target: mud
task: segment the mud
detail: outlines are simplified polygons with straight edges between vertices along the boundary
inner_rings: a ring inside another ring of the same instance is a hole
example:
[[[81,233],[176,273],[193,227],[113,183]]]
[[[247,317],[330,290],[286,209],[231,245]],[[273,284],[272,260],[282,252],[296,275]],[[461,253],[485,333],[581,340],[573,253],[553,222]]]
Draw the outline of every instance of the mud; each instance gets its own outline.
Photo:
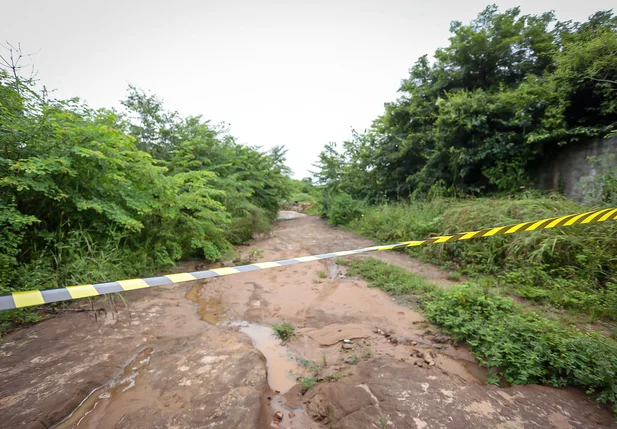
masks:
[[[315,262],[127,293],[128,306],[97,320],[89,313],[68,313],[7,336],[0,345],[0,428],[49,428],[60,422],[59,428],[276,428],[381,428],[385,422],[387,428],[568,428],[615,427],[611,413],[590,400],[580,391],[539,386],[499,387],[485,385],[486,371],[479,367],[464,346],[455,347],[417,312],[380,290],[368,288],[363,280],[348,277],[344,269],[331,261]],[[372,242],[330,227],[318,218],[285,213],[273,233],[252,243],[263,251],[263,261],[370,246]],[[436,285],[449,286],[448,273],[398,253],[379,252],[372,255],[426,277]],[[295,338],[284,344],[272,335],[271,323],[292,322],[297,328]],[[299,374],[315,382],[310,388],[297,384]],[[279,424],[271,419],[277,410],[284,416]]]
[[[296,378],[304,371],[297,361],[297,356],[291,353],[287,346],[275,337],[273,329],[267,326],[244,323],[232,324],[239,327],[239,331],[245,334],[252,340],[253,344],[265,357],[267,364],[268,384],[270,389],[283,394],[288,392],[291,388],[297,384]]]

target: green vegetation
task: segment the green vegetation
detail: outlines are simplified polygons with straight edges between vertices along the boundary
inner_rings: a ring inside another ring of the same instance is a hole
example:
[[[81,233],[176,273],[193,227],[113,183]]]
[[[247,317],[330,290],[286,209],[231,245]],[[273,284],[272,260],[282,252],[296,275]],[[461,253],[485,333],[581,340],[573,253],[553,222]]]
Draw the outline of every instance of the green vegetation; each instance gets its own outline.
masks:
[[[276,148],[266,152],[254,147],[240,145],[223,126],[214,125],[200,117],[182,117],[176,112],[165,110],[160,99],[130,86],[123,111],[104,109],[95,110],[76,99],[56,101],[46,92],[35,92],[34,83],[0,69],[0,293],[83,284],[154,274],[184,257],[213,261],[232,256],[232,245],[249,242],[254,233],[266,231],[275,217],[280,204],[289,194],[288,168],[284,164],[284,149]],[[22,320],[24,312],[8,312],[2,318]]]
[[[355,354],[347,358],[345,358],[344,362],[350,365],[357,365],[360,361],[360,359]]]
[[[408,252],[431,262],[459,271],[466,275],[495,277],[495,282],[518,296],[555,307],[588,314],[591,321],[601,318],[617,321],[617,222],[607,222],[600,224],[580,225],[566,228],[508,235],[414,248]],[[429,203],[395,204],[367,207],[360,218],[348,225],[352,230],[381,242],[392,242],[511,224],[589,210],[589,208],[557,196],[539,197],[530,194],[515,198],[455,200],[438,198]]]
[[[319,278],[322,279],[326,279],[328,276],[326,272],[324,271],[318,271],[318,273],[317,273]]]
[[[448,274],[447,279],[451,281],[460,281],[461,278],[461,274],[457,272],[453,272]]]
[[[513,192],[532,183],[531,172],[569,145],[581,144],[591,137],[602,137],[617,130],[617,19],[610,11],[598,11],[586,22],[557,22],[552,12],[537,15],[522,15],[518,7],[501,13],[495,5],[486,7],[472,23],[451,22],[449,44],[435,51],[432,62],[427,54],[418,59],[400,86],[400,99],[386,104],[384,113],[365,132],[357,132],[339,147],[334,143],[329,143],[319,157],[317,178],[326,191],[326,200],[345,193],[355,199],[376,202],[444,193],[449,196],[485,194],[489,192]],[[352,202],[344,197],[338,204],[352,206]],[[338,224],[337,216],[329,216],[333,224]]]
[[[318,384],[318,382],[314,376],[301,376],[300,375],[299,380],[301,386],[303,390],[309,389],[313,387]]]
[[[236,265],[245,265],[250,264],[257,261],[263,257],[263,249],[255,247],[251,247],[245,257],[243,249],[237,249],[236,256],[232,262]]]
[[[305,178],[301,180],[290,179],[290,194],[288,198],[288,203],[294,203],[303,204],[316,202],[319,197],[319,188],[313,185],[311,178]]]
[[[497,382],[499,375],[512,384],[543,383],[558,386],[578,386],[597,396],[598,400],[611,404],[617,413],[617,343],[599,334],[586,332],[574,327],[564,326],[560,321],[525,309],[517,304],[510,297],[501,296],[485,285],[471,284],[458,285],[445,290],[429,285],[419,277],[402,269],[371,258],[349,262],[351,275],[360,274],[374,286],[398,294],[413,294],[423,309],[428,320],[440,326],[457,341],[466,341],[475,357],[494,374],[490,382]]]
[[[283,341],[287,341],[291,339],[295,334],[295,328],[292,324],[288,323],[282,323],[280,324],[273,324],[272,327],[276,336]]]

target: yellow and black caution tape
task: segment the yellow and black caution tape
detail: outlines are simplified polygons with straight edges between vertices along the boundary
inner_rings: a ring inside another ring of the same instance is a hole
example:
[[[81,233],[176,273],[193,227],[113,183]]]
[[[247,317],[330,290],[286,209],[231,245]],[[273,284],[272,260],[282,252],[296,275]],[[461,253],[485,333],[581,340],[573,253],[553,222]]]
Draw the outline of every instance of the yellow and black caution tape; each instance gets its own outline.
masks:
[[[232,267],[227,267],[187,273],[179,273],[156,277],[124,280],[103,283],[72,286],[57,289],[14,292],[9,295],[0,296],[0,311],[94,296],[179,283],[223,276],[332,258],[349,255],[375,251],[388,250],[438,243],[443,243],[485,237],[546,229],[614,220],[617,218],[617,207],[577,214],[573,214],[561,217],[530,221],[513,225],[490,228],[477,231],[467,232],[444,236],[431,237],[423,240],[409,241],[386,245],[381,245],[359,249],[326,253],[270,262],[264,262]]]

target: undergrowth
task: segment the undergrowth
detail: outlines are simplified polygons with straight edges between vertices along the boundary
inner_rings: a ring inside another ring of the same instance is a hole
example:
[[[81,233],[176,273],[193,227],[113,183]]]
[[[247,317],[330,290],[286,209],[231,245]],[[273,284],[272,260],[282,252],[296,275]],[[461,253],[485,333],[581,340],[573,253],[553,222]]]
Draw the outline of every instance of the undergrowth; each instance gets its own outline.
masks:
[[[509,383],[516,384],[541,383],[556,386],[577,386],[596,396],[599,401],[610,404],[617,413],[617,343],[598,334],[563,325],[560,321],[525,309],[508,297],[499,295],[487,286],[473,283],[453,286],[445,290],[428,284],[424,279],[395,266],[371,258],[347,262],[350,267],[349,274],[363,276],[372,286],[397,294],[414,294],[420,297],[421,306],[427,319],[440,327],[458,341],[466,341],[480,364],[488,368],[494,374],[488,382],[497,382],[498,377],[504,377]]]
[[[523,298],[588,315],[591,322],[601,317],[617,321],[617,222],[607,222],[498,236],[425,246],[407,250],[410,254],[469,276],[493,276],[500,286]],[[578,204],[557,196],[544,197],[531,194],[515,198],[459,200],[449,199],[436,199],[429,203],[404,203],[365,207],[362,214],[347,224],[348,228],[361,235],[374,239],[380,243],[388,243],[456,233],[590,211],[590,207]]]

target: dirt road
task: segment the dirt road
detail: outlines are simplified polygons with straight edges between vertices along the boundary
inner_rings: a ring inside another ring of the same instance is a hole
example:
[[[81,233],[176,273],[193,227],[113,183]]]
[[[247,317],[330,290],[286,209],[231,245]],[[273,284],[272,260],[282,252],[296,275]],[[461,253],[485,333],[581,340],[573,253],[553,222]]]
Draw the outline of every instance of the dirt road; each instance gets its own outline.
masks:
[[[611,413],[585,397],[581,391],[537,386],[499,387],[483,385],[484,374],[464,347],[455,348],[433,327],[424,322],[422,316],[381,291],[368,288],[362,280],[347,277],[343,268],[330,261],[315,262],[130,293],[127,308],[120,306],[116,312],[70,312],[7,336],[0,344],[0,428],[346,428],[558,428],[615,427]],[[262,261],[368,246],[370,241],[330,227],[317,217],[289,218],[278,223],[271,236],[255,241],[252,246],[263,249]],[[448,286],[447,273],[400,254],[382,252],[373,255],[427,277],[434,283]],[[269,325],[285,321],[297,327],[296,337],[285,345],[275,338]],[[284,416],[279,423],[272,420],[277,410]],[[303,376],[304,388],[296,381]],[[106,306],[101,300],[94,308]]]

